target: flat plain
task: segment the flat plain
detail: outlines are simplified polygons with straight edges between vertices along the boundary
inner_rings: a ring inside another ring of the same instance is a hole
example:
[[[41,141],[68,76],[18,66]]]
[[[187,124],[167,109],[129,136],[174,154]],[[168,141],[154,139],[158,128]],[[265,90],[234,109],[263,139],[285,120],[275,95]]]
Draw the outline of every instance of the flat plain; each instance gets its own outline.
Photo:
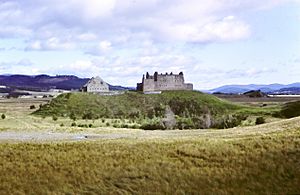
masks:
[[[183,194],[212,193],[223,194],[227,193],[250,194],[299,194],[300,174],[300,117],[283,120],[279,120],[261,125],[226,129],[177,130],[165,131],[149,131],[134,129],[127,129],[108,127],[101,127],[101,119],[92,121],[81,120],[77,122],[99,124],[94,128],[71,127],[72,120],[65,118],[60,118],[56,121],[49,117],[43,118],[34,116],[30,114],[33,110],[28,108],[33,104],[37,109],[40,104],[46,104],[49,99],[1,99],[0,104],[0,113],[5,113],[6,117],[4,120],[0,119],[0,194],[145,194]]]

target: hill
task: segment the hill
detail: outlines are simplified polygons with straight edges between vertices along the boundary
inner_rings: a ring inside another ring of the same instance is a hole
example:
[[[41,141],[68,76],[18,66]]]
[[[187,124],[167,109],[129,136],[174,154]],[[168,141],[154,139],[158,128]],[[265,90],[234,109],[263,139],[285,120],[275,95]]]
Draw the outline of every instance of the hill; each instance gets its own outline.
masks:
[[[75,93],[63,94],[52,100],[50,103],[43,106],[33,114],[44,116],[55,116],[75,118],[92,119],[104,118],[129,119],[134,120],[145,129],[165,129],[174,128],[185,129],[192,128],[196,129],[213,127],[218,128],[227,128],[239,125],[247,116],[240,111],[244,109],[249,109],[220,99],[214,96],[194,91],[170,91],[157,94],[147,95],[135,92],[128,92],[124,94],[116,96],[103,96],[86,93]]]
[[[30,76],[26,75],[0,75],[0,85],[8,87],[7,89],[20,89],[24,90],[41,91],[46,91],[50,89],[61,89],[66,90],[79,89],[90,79],[88,78],[80,78],[76,76],[70,75],[59,75],[55,76],[43,75]],[[113,90],[121,90],[132,89],[126,87],[109,85],[110,89]]]
[[[299,95],[300,93],[300,87],[290,87],[286,88],[283,88],[279,90],[274,91],[271,93],[276,94],[288,94]]]
[[[259,90],[252,90],[247,92],[246,92],[242,95],[244,95],[248,97],[255,98],[256,97],[257,98],[262,97],[266,97],[266,94],[262,92]]]
[[[214,93],[218,92],[221,93],[234,93],[232,94],[244,93],[248,91],[255,90],[259,90],[265,93],[273,93],[277,91],[279,91],[284,88],[300,88],[300,83],[294,83],[286,85],[282,84],[280,84],[274,83],[276,84],[262,85],[257,84],[241,85],[227,85],[212,89],[207,92]]]

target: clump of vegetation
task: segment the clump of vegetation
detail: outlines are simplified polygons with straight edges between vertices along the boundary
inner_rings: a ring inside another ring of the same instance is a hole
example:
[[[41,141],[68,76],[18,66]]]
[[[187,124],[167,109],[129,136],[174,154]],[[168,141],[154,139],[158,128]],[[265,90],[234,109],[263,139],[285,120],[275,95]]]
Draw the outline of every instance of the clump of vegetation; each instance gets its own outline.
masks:
[[[76,127],[77,126],[76,122],[72,122],[71,125],[72,127]]]
[[[7,116],[3,113],[1,116],[2,119],[4,120],[6,117]]]
[[[232,128],[237,126],[241,125],[242,121],[246,120],[247,119],[247,115],[243,114],[232,114],[234,115],[228,114],[230,115],[224,115],[218,118],[214,121],[213,122],[212,127],[220,129]]]
[[[76,121],[77,118],[74,112],[71,112],[69,117],[70,117],[71,120]]]
[[[36,108],[35,105],[30,105],[30,109],[35,109]]]
[[[166,128],[162,122],[159,118],[153,118],[155,119],[150,119],[146,121],[141,125],[141,129],[148,130],[165,130]]]
[[[278,114],[280,117],[285,118],[290,118],[300,116],[300,101],[295,101],[293,102],[289,102],[285,104],[284,105],[282,109]]]
[[[266,123],[265,122],[265,118],[263,117],[257,117],[255,123],[257,125]]]
[[[58,117],[54,115],[53,114],[52,119],[53,121],[57,121],[58,119]]]

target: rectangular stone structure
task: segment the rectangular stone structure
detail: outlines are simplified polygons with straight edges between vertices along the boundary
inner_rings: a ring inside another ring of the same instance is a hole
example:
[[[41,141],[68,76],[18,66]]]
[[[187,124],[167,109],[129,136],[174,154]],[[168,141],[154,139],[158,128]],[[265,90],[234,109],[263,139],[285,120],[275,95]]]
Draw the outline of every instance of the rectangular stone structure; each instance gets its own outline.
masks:
[[[137,89],[138,91],[149,92],[161,91],[174,90],[193,90],[193,84],[189,83],[184,83],[184,75],[182,71],[178,74],[173,74],[172,71],[169,75],[168,73],[164,74],[158,74],[158,72],[155,72],[154,75],[150,75],[147,71],[146,76],[144,75],[143,74],[142,83],[137,83]]]

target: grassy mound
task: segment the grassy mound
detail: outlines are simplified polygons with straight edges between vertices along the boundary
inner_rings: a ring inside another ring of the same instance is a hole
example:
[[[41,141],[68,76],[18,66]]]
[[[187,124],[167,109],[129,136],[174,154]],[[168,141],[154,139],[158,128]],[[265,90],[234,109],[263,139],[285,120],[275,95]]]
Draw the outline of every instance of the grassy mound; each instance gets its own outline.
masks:
[[[280,117],[286,118],[290,118],[300,116],[300,101],[295,101],[293,102],[289,102],[284,105],[282,109],[279,113]]]
[[[208,127],[224,128],[233,127],[239,125],[241,121],[245,119],[244,115],[237,112],[244,108],[244,107],[221,100],[214,96],[194,91],[168,91],[161,94],[146,95],[141,93],[131,92],[116,96],[102,96],[94,94],[84,93],[73,93],[63,94],[52,100],[50,103],[43,106],[33,114],[44,116],[58,116],[74,118],[93,119],[103,118],[118,119],[131,119],[142,125],[142,129],[168,129],[177,128],[181,129],[200,128],[210,128]]]

